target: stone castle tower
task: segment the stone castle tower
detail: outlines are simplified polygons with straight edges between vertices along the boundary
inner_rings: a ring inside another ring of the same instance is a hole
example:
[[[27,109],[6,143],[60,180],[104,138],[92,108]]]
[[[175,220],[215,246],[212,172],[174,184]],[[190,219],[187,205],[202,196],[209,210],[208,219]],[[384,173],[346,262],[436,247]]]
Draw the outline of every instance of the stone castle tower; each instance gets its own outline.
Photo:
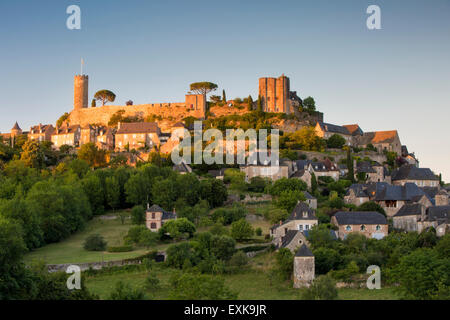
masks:
[[[74,78],[74,110],[76,110],[89,107],[88,106],[88,81],[89,79],[87,75],[76,75]]]
[[[294,259],[294,288],[306,287],[310,286],[315,277],[315,259],[313,254],[307,246],[304,243],[296,253]]]
[[[259,95],[261,98],[263,111],[268,112],[282,112],[288,114],[290,113],[290,80],[284,74],[278,78],[272,78],[264,77],[259,79]]]

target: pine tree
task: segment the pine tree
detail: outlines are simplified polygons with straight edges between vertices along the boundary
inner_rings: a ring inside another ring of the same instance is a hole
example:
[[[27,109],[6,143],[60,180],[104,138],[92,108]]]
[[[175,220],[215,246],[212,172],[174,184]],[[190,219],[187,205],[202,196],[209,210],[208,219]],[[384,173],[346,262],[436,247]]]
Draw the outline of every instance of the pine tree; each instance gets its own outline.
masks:
[[[252,111],[253,109],[253,100],[250,94],[248,97],[248,111]]]
[[[351,155],[350,148],[348,148],[347,151],[347,163],[348,173],[348,177],[347,177],[349,181],[355,182],[354,173],[353,160]]]
[[[96,107],[96,101],[94,98],[91,103],[91,107]]]
[[[259,94],[257,102],[257,111],[261,113],[263,111],[262,108],[262,104],[261,97]]]
[[[227,101],[226,98],[226,94],[224,88],[223,91],[222,98],[224,103],[228,102]]]
[[[316,193],[317,189],[318,186],[316,177],[313,171],[311,174],[311,191],[314,195]]]

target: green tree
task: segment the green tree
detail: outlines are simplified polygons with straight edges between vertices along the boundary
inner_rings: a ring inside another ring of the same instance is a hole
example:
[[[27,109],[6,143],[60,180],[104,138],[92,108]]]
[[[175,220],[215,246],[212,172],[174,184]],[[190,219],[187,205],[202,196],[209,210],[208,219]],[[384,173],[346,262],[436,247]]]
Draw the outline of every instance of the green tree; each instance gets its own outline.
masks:
[[[151,247],[155,245],[159,239],[159,237],[158,233],[153,232],[150,230],[146,228],[146,229],[141,231],[139,240],[139,244],[145,247],[146,247],[147,250]]]
[[[24,161],[27,166],[39,169],[44,167],[45,165],[44,166],[45,157],[40,145],[37,141],[33,140],[29,140],[25,142],[25,143],[22,147],[22,152],[20,158],[23,162]]]
[[[103,89],[105,90],[101,90],[95,93],[94,98],[94,99],[102,102],[102,106],[103,106],[108,102],[114,102],[116,97],[116,96],[113,92]]]
[[[372,201],[367,201],[369,202],[366,202],[357,207],[356,211],[375,211],[380,213],[386,216],[386,213],[384,209],[378,204]]]
[[[131,211],[131,220],[132,224],[140,225],[145,223],[145,219],[146,219],[145,215],[145,211],[144,207],[140,205],[137,205],[133,207]]]
[[[302,295],[302,299],[307,300],[336,300],[338,297],[338,292],[336,287],[335,282],[331,276],[327,275],[322,275],[315,279],[310,287],[305,290]]]
[[[81,184],[84,190],[84,191],[88,198],[92,209],[93,214],[98,215],[102,214],[104,211],[104,193],[103,186],[99,177],[94,174],[90,173],[85,176],[81,181]]]
[[[342,148],[346,143],[346,141],[341,135],[337,134],[333,134],[327,141],[327,147],[329,148],[333,148],[342,149]]]
[[[91,106],[92,107],[96,107],[96,99],[92,99]]]
[[[226,98],[226,94],[224,89],[223,88],[222,98],[224,103],[226,103],[227,102]]]
[[[79,159],[84,160],[89,163],[90,167],[102,167],[106,166],[106,151],[104,150],[98,149],[98,147],[93,143],[86,143],[81,146],[79,150],[77,155]]]
[[[293,271],[293,268],[294,256],[290,250],[286,248],[281,248],[276,252],[275,257],[276,264],[275,268],[276,272],[283,280],[287,280],[290,279]]]
[[[191,83],[190,86],[190,91],[191,91],[197,94],[201,94],[206,95],[211,92],[216,90],[218,86],[215,84],[211,82],[197,82],[195,83]]]
[[[400,284],[396,289],[403,299],[414,299],[427,300],[437,298],[439,293],[445,286],[449,287],[450,271],[450,261],[447,257],[441,259],[435,251],[427,248],[420,248],[401,258],[400,263],[393,268],[392,281]]]
[[[312,172],[311,175],[311,191],[314,195],[316,192],[318,187],[318,183],[314,172]]]
[[[65,112],[67,113],[65,113],[57,120],[56,124],[58,127],[62,126],[63,122],[67,120],[69,117],[70,116],[69,113]]]
[[[309,96],[303,100],[303,106],[306,110],[311,112],[316,110],[316,106],[314,98],[313,98]]]
[[[275,202],[276,206],[280,208],[284,209],[288,212],[291,212],[295,207],[299,201],[305,201],[306,199],[304,195],[301,191],[296,190],[290,191],[292,190],[286,190],[284,191],[283,191]]]
[[[258,113],[262,113],[263,111],[262,103],[262,99],[260,95],[258,96],[257,105],[257,111]]]
[[[251,238],[254,234],[254,230],[250,223],[245,220],[246,219],[243,219],[236,221],[231,224],[231,236],[238,241],[246,240]]]
[[[139,288],[135,288],[133,289],[129,284],[125,284],[121,281],[118,281],[115,286],[114,290],[111,293],[109,297],[110,300],[144,300],[145,296],[144,292],[140,289]]]
[[[107,243],[101,235],[97,234],[92,234],[86,238],[84,243],[83,246],[84,249],[90,251],[103,251],[106,249]]]
[[[249,95],[247,100],[248,106],[248,111],[252,111],[253,109],[253,100],[251,96],[252,95]]]
[[[353,157],[352,159],[350,148],[348,148],[347,151],[347,155],[346,162],[348,170],[347,179],[353,182],[355,182],[354,168],[353,163]]]
[[[105,181],[106,197],[107,203],[114,211],[120,204],[120,187],[117,179],[113,176],[110,177],[106,177]]]

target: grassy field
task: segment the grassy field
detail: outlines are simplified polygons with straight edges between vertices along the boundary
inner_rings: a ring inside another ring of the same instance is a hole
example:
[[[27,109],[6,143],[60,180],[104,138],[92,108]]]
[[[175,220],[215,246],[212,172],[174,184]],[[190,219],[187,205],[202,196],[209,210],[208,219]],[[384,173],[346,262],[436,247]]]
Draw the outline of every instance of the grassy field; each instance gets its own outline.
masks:
[[[265,272],[251,270],[244,273],[221,276],[225,279],[226,285],[233,291],[238,293],[238,299],[259,300],[297,300],[301,299],[302,289],[293,289],[290,282],[271,284]],[[116,282],[121,281],[128,283],[135,288],[144,288],[143,285],[148,273],[143,271],[130,273],[107,275],[98,275],[84,278],[83,280],[90,291],[100,296],[101,299],[107,299],[114,288]],[[379,290],[359,289],[342,288],[338,290],[340,300],[389,300],[398,299],[394,293],[392,288],[383,288]],[[161,284],[161,289],[153,293],[146,291],[147,298],[159,300],[164,300],[169,299],[169,294],[170,288],[169,281],[170,275],[176,270],[157,267],[153,272],[158,278]]]
[[[128,218],[123,226],[118,218],[112,220],[96,217],[87,223],[85,229],[74,234],[68,238],[58,243],[50,244],[35,250],[25,255],[25,261],[30,262],[33,260],[42,260],[48,264],[75,263],[80,263],[117,260],[136,257],[145,253],[146,249],[140,248],[130,252],[114,253],[87,251],[83,249],[83,244],[86,238],[92,234],[97,233],[103,236],[107,242],[109,246],[118,246],[122,244],[124,236],[132,225]],[[163,250],[169,245],[161,245],[156,248],[158,250]]]
[[[288,281],[284,282],[276,282],[271,283],[267,275],[269,270],[273,265],[273,253],[264,253],[250,260],[250,269],[238,274],[229,274],[221,276],[225,281],[226,285],[233,291],[238,293],[238,299],[259,300],[297,300],[301,299],[302,290],[292,288],[292,283]],[[148,273],[144,271],[136,271],[136,272],[89,276],[83,279],[89,290],[100,296],[101,299],[107,299],[114,288],[116,282],[121,281],[128,283],[135,288],[140,288],[145,289],[143,285]],[[391,300],[398,299],[392,288],[383,288],[379,290],[359,289],[343,288],[338,290],[340,300]],[[159,300],[169,299],[170,286],[169,282],[170,276],[177,271],[159,264],[151,271],[160,279],[161,289],[153,293],[146,291],[147,297]]]

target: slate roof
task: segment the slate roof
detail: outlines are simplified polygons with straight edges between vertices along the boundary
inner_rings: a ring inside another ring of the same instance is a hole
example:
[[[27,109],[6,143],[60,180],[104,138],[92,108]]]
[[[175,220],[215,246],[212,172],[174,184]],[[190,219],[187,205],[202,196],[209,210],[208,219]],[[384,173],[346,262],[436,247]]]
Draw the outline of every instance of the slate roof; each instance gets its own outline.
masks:
[[[440,224],[446,221],[448,222],[450,214],[450,205],[446,205],[448,206],[437,206],[429,207],[427,210],[427,216],[426,220],[429,221],[438,221],[439,223]]]
[[[306,199],[311,199],[309,200],[313,199],[317,199],[311,195],[308,191],[303,191],[303,193]]]
[[[355,183],[357,184],[352,184],[347,191],[346,196],[348,196],[350,195],[350,191],[353,190],[357,198],[358,197],[369,197],[368,193],[366,192],[367,186],[366,184],[359,184]]]
[[[310,160],[295,160],[294,162],[294,166],[296,166],[297,170],[299,170],[306,169],[311,162]]]
[[[305,202],[300,201],[296,205],[288,219],[288,221],[291,220],[306,220],[317,219],[315,215],[314,210],[309,207]],[[307,215],[305,218],[303,215],[304,211],[305,213],[306,211]]]
[[[19,126],[17,121],[16,121],[12,129],[10,130],[21,130],[20,126]]]
[[[340,211],[334,215],[339,225],[348,225],[371,224],[388,224],[385,216],[378,212],[366,211],[359,212],[355,211],[350,212],[344,211]]]
[[[397,169],[392,172],[392,181],[401,180],[434,180],[436,181],[440,179],[428,168],[418,168],[414,165],[405,165]]]
[[[412,183],[407,183],[406,182],[404,186],[394,185],[376,183],[375,188],[376,188],[375,201],[384,201],[391,200],[404,201],[408,201],[420,199],[421,196],[425,195],[424,191],[417,186],[416,184]],[[369,193],[370,196],[370,190]]]
[[[439,187],[421,187],[422,190],[431,198],[435,198],[436,195],[439,194]]]
[[[365,132],[360,138],[359,136],[358,144],[362,145],[366,145],[370,143],[374,144],[381,143],[393,143],[398,135],[398,133],[395,129],[390,131],[383,131],[369,132]]]
[[[172,212],[165,211],[165,210],[158,206],[159,205],[154,204],[146,211],[151,212],[162,212],[162,220],[176,219],[176,213]]]
[[[33,134],[40,133],[40,131],[41,129],[43,134],[44,133],[48,130],[52,130],[53,132],[54,127],[52,125],[46,124],[48,125],[44,125],[40,124],[42,125],[36,125],[31,127],[30,129],[30,133]]]
[[[344,127],[348,130],[350,134],[355,135],[359,135],[363,134],[363,132],[361,128],[360,128],[358,124],[351,124],[349,125],[343,125],[343,127]]]
[[[421,215],[422,211],[422,204],[418,203],[407,203],[409,204],[404,204],[400,209],[394,216],[394,217],[405,216],[417,215]]]
[[[223,168],[219,170],[208,170],[208,174],[209,174],[214,177],[223,176],[224,176],[224,171],[225,173],[226,168]]]
[[[143,133],[159,133],[159,128],[156,122],[136,122],[132,123],[120,123],[120,129],[119,127],[116,134],[122,134]]]
[[[285,235],[282,239],[281,247],[286,247],[292,241],[299,231],[300,230],[288,230]]]
[[[372,164],[368,161],[357,162],[357,169],[356,167],[357,172],[366,173],[376,173],[375,169],[373,169]]]
[[[327,132],[340,134],[347,135],[351,135],[351,134],[346,127],[332,124],[322,122],[318,122],[323,131]]]
[[[304,244],[303,244],[300,249],[296,252],[295,256],[298,257],[314,257],[314,256],[310,249]]]
[[[68,125],[64,125],[55,129],[54,134],[58,135],[61,134],[69,134],[75,133],[78,129],[82,128],[78,125],[74,125],[66,126]]]
[[[181,164],[175,165],[173,166],[173,170],[182,173],[188,173],[192,172],[192,168],[187,164],[183,162],[179,163]]]

